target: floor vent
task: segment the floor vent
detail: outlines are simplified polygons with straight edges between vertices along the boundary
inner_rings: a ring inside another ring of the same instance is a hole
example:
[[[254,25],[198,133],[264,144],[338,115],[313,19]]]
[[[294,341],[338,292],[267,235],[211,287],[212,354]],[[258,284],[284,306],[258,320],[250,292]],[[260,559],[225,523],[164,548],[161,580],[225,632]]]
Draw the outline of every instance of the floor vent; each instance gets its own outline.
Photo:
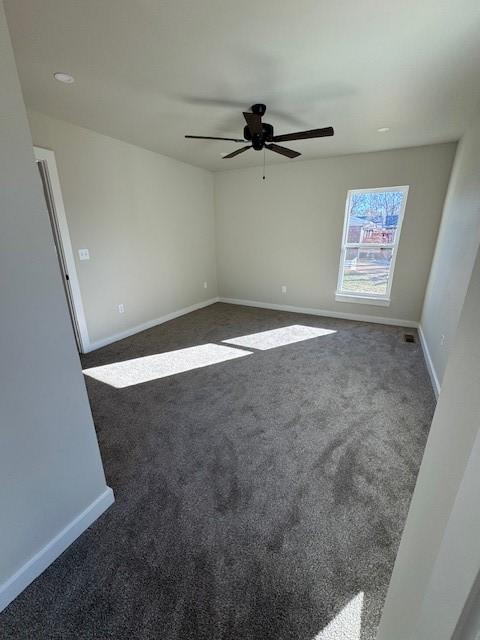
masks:
[[[404,336],[404,341],[408,343],[416,343],[417,341],[416,336],[413,334],[409,333],[405,333]]]

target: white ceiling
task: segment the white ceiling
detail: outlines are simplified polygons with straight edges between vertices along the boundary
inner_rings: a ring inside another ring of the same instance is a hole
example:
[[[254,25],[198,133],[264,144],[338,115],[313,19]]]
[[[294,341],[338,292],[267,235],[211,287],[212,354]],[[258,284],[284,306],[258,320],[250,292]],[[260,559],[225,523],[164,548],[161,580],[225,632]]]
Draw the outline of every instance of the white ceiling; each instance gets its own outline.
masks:
[[[241,137],[244,124],[241,112],[255,102],[266,102],[268,110],[264,120],[274,125],[276,134],[333,125],[337,134],[332,138],[294,142],[287,145],[309,158],[457,140],[480,108],[480,4],[479,0],[212,0],[4,0],[26,104],[33,109],[211,170],[262,164],[264,153],[251,151],[228,161],[220,156],[238,147],[235,143],[184,140],[184,133]],[[63,85],[52,79],[55,71],[66,71],[77,79],[74,85]],[[267,162],[298,162],[268,152]],[[378,127],[389,126],[389,133],[379,134]]]

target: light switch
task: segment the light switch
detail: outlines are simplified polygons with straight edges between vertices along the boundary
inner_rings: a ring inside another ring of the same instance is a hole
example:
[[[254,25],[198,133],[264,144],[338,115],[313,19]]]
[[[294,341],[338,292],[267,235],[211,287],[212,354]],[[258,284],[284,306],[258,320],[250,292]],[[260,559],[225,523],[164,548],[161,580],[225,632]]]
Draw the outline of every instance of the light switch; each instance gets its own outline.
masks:
[[[89,260],[90,258],[88,249],[80,249],[78,250],[79,258],[81,261],[85,260]]]

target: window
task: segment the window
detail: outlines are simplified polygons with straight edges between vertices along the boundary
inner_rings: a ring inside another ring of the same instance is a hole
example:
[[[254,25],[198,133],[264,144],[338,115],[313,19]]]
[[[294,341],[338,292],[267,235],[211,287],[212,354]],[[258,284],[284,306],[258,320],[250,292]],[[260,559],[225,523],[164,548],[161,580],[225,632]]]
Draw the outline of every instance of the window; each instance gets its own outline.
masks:
[[[354,190],[348,192],[347,199],[336,300],[385,305],[389,304],[396,255],[408,192],[408,186]]]

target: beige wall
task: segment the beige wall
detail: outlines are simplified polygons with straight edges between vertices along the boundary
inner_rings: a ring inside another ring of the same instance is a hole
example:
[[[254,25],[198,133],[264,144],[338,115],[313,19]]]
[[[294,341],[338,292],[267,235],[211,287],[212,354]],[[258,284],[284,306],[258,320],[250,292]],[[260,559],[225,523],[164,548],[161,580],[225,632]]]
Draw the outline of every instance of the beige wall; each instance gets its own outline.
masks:
[[[480,240],[480,118],[466,133],[459,144],[445,203],[441,226],[425,299],[421,322],[423,332],[437,378],[441,384],[445,369],[451,342],[455,335],[459,318]]]
[[[377,640],[450,640],[454,629],[480,568],[480,513],[479,506],[480,484],[480,344],[478,337],[480,313],[480,251],[468,288],[458,327],[445,372],[444,381],[435,413],[391,579]]]
[[[1,222],[0,245],[0,344],[0,395],[1,417],[0,478],[0,609],[16,592],[21,577],[12,583],[9,579],[36,554],[107,490],[96,438],[79,360],[69,319],[39,176],[34,163],[31,139],[1,1],[0,3],[0,202]]]
[[[34,144],[52,149],[55,153],[91,343],[103,339],[217,295],[214,232],[213,178],[211,173],[143,149],[35,112],[28,112]],[[79,248],[89,248],[90,261],[78,261]],[[125,314],[118,313],[119,303],[125,304]]]
[[[267,167],[267,181],[263,181],[258,167],[214,174],[35,112],[28,114],[35,144],[55,151],[91,342],[100,341],[173,312],[220,295],[224,297],[413,321],[419,320],[448,178],[455,149],[454,143],[278,165]],[[410,189],[392,291],[392,301],[389,307],[336,302],[334,297],[337,280],[346,191],[351,188],[403,185],[408,184]],[[79,248],[89,248],[91,261],[78,261]],[[118,314],[119,303],[125,304],[125,314]],[[287,295],[281,294],[281,285],[287,285]]]
[[[327,310],[343,313],[365,314],[414,321],[419,321],[447,185],[455,151],[454,143],[306,161],[291,161],[267,167],[267,179],[262,181],[261,167],[215,173],[217,252],[220,296]],[[334,297],[337,283],[346,196],[349,189],[399,185],[410,186],[389,307],[336,302]],[[281,285],[287,285],[287,295],[281,295]]]

